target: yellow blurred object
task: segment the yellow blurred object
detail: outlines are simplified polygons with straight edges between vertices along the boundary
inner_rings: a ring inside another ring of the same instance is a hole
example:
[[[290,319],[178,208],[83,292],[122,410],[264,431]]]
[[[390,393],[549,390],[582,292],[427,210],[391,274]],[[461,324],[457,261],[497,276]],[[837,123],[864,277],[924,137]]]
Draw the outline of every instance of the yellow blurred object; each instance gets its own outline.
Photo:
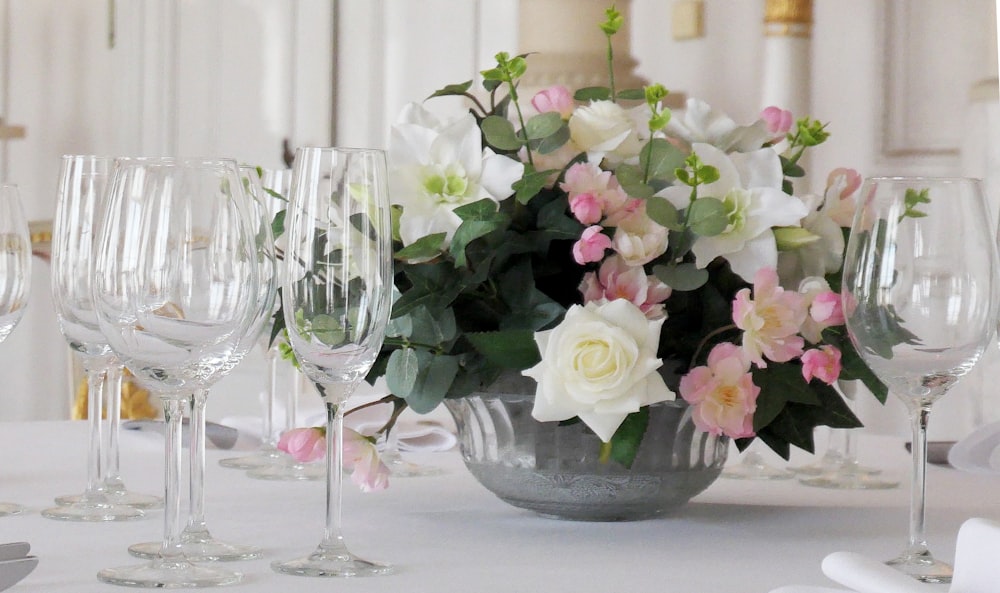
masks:
[[[129,371],[125,370],[123,374],[122,386],[121,419],[153,419],[157,417],[159,410],[150,400],[149,391],[139,386]],[[88,419],[88,384],[85,376],[78,384],[71,412],[71,418],[75,420]]]

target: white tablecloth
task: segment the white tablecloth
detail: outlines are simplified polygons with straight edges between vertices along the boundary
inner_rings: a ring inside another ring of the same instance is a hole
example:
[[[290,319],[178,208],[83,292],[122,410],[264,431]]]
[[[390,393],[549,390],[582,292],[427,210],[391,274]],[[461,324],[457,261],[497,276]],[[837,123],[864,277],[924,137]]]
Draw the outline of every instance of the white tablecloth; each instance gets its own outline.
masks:
[[[218,538],[263,546],[265,559],[230,564],[246,574],[245,582],[231,589],[244,591],[473,592],[533,593],[540,591],[593,592],[764,593],[783,584],[832,585],[819,569],[822,558],[832,551],[849,550],[884,559],[898,552],[906,540],[908,457],[900,441],[889,437],[869,437],[861,441],[864,462],[881,466],[904,482],[901,488],[884,491],[832,491],[803,486],[793,481],[751,482],[722,479],[672,516],[654,520],[617,523],[590,523],[553,520],[508,506],[480,486],[463,468],[457,451],[415,456],[421,461],[446,467],[443,476],[394,479],[388,491],[364,495],[348,484],[345,494],[345,537],[357,554],[396,565],[396,575],[363,579],[337,580],[281,576],[270,571],[269,562],[310,552],[321,536],[325,488],[321,482],[271,482],[249,479],[240,471],[222,468],[215,461],[233,452],[210,451],[207,481],[207,522]],[[40,560],[38,568],[12,591],[49,593],[121,590],[95,580],[98,569],[137,562],[126,553],[127,545],[162,537],[162,511],[138,522],[95,524],[65,523],[42,518],[39,512],[56,495],[81,491],[84,482],[86,427],[84,422],[0,423],[0,500],[21,503],[29,508],[23,515],[0,518],[0,542],[27,540]],[[973,515],[1000,520],[1000,479],[931,465],[928,474],[928,535],[933,551],[944,560],[953,558],[956,532],[963,521]],[[162,441],[126,432],[123,436],[122,473],[131,489],[162,492]],[[942,586],[928,586],[928,591],[946,591]]]

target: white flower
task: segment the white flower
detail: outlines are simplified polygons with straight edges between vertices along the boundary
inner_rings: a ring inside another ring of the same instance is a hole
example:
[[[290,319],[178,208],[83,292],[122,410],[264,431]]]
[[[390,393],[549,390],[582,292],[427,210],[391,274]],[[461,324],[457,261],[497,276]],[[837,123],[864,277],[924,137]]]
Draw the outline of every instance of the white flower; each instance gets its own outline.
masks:
[[[698,236],[692,248],[698,268],[705,268],[717,257],[724,257],[736,273],[750,283],[758,270],[767,267],[776,268],[778,256],[772,226],[797,226],[809,212],[802,200],[781,191],[783,176],[779,156],[770,148],[744,153],[735,153],[728,155],[712,145],[697,143],[692,147],[704,164],[715,166],[720,174],[718,181],[698,187],[698,197],[712,197],[721,200],[726,207],[729,223],[722,233],[711,237]],[[688,208],[690,190],[687,186],[678,184],[661,190],[658,195],[667,198],[678,209]]]
[[[512,196],[512,186],[523,174],[523,164],[482,147],[480,130],[470,112],[453,121],[441,121],[421,106],[411,103],[405,107],[397,124],[393,126],[389,153],[391,163],[390,188],[391,202],[403,208],[400,224],[400,236],[406,246],[427,235],[445,232],[449,242],[462,220],[452,211],[457,207],[487,198],[497,202]]]
[[[618,299],[602,304],[574,305],[568,310],[562,323],[551,330],[536,333],[535,338],[542,356],[541,363],[522,373],[535,379],[538,383],[532,416],[539,421],[561,421],[577,416],[605,442],[609,441],[629,413],[638,411],[640,407],[661,401],[673,400],[676,396],[666,385],[657,370],[663,364],[656,356],[662,319],[650,322],[636,304],[624,299]]]
[[[618,163],[638,156],[642,147],[642,143],[633,113],[610,101],[593,101],[590,105],[582,106],[575,110],[569,120],[568,125],[572,142],[587,154],[590,162],[598,163],[606,157],[613,162]],[[648,118],[648,107],[646,114]]]
[[[612,247],[624,260],[629,266],[642,266],[665,253],[668,246],[668,229],[651,220],[645,213],[645,207],[626,215],[619,221],[614,233],[612,241]]]
[[[820,205],[822,201],[818,196],[809,195],[801,199],[810,213],[801,222],[804,229],[817,236],[817,240],[790,251],[783,251],[779,254],[778,270],[782,286],[793,288],[806,278],[814,276],[823,277],[840,269],[845,245],[841,227]]]
[[[739,126],[733,120],[723,113],[715,110],[707,103],[699,99],[689,98],[683,111],[674,114],[667,125],[666,132],[672,136],[680,138],[691,144],[700,143],[710,144],[725,152],[737,151],[746,152],[760,149],[773,135],[767,129],[766,121],[759,120],[748,126]]]

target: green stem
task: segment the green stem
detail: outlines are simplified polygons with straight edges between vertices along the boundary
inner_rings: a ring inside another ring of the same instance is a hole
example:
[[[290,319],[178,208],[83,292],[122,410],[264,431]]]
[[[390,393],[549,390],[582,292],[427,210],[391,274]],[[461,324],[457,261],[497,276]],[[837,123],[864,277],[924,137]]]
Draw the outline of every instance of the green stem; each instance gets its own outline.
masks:
[[[477,97],[470,93],[463,93],[463,95],[473,102],[476,107],[478,107],[484,117],[490,113],[485,107],[478,99]]]
[[[534,167],[532,151],[528,145],[528,141],[524,117],[521,109],[519,103],[516,87],[512,78],[508,76],[506,81],[509,87],[509,92],[511,99],[516,111],[521,131],[524,137],[525,147],[529,165]]]
[[[607,39],[607,58],[609,73],[609,85],[612,102],[616,102],[615,75],[614,74],[613,49],[612,42],[611,43],[612,35],[606,35]]]
[[[716,329],[709,333],[700,341],[693,354],[688,368],[693,368],[701,353],[704,348],[711,339],[721,334],[738,328],[735,324],[731,324]]]

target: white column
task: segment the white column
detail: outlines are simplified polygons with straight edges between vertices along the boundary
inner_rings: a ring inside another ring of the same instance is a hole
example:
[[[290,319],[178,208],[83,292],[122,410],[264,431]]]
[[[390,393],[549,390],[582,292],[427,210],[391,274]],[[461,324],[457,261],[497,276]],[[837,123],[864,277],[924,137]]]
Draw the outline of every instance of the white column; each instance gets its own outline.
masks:
[[[797,119],[810,114],[812,0],[766,0],[764,27],[765,41],[761,109],[773,105],[791,111]]]

